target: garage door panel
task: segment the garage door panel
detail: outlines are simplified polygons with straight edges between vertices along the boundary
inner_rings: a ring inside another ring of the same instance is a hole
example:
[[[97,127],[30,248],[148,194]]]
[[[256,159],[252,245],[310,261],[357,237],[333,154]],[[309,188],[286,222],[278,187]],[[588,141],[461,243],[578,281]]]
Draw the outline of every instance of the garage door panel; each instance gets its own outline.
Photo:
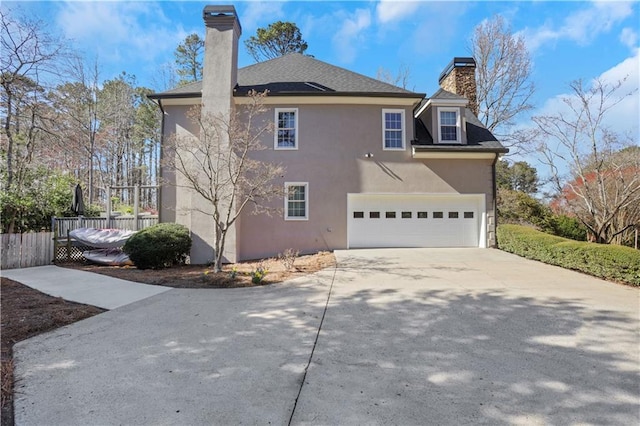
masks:
[[[479,223],[481,215],[479,197],[458,196],[449,197],[407,194],[389,195],[367,194],[350,194],[348,224],[349,246],[353,248],[378,247],[478,247],[479,237]]]

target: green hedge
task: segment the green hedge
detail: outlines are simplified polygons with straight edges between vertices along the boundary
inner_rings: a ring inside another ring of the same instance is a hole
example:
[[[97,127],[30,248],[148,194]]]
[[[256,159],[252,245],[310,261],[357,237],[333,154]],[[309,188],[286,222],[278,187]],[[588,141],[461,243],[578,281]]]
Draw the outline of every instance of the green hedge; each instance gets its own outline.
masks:
[[[525,226],[504,224],[498,227],[497,234],[499,246],[502,250],[528,258],[586,273],[597,277],[640,286],[640,251],[625,246],[609,245],[575,241],[544,233]]]
[[[160,223],[144,229],[136,233],[128,239],[123,248],[123,251],[128,254],[131,260],[138,269],[160,269],[183,263],[188,255],[192,244],[192,241],[188,229],[182,225],[171,223]]]

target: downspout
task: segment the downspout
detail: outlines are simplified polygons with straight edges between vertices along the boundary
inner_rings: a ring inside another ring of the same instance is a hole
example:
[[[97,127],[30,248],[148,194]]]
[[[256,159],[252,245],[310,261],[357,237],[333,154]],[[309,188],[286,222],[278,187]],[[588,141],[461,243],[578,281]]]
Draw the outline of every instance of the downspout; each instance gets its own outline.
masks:
[[[157,191],[158,207],[158,222],[162,224],[162,219],[161,215],[162,209],[162,184],[160,180],[163,175],[162,171],[163,167],[163,161],[165,130],[165,111],[162,105],[161,99],[158,97],[157,102],[161,112],[161,123],[160,146],[160,151],[158,161],[158,176],[156,176],[158,187]]]
[[[499,158],[499,153],[496,153],[495,157],[492,163],[492,206],[494,214],[494,241],[493,248],[498,248],[498,242],[497,233],[498,221],[497,198],[496,168],[496,165]]]

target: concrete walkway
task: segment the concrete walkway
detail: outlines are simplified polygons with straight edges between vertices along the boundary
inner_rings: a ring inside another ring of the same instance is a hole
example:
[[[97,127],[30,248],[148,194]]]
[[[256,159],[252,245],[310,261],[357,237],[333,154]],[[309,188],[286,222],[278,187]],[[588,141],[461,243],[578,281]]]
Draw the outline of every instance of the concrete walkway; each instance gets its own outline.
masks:
[[[115,309],[170,290],[171,287],[157,286],[132,282],[94,273],[55,266],[45,266],[5,270],[1,272],[3,276],[55,297],[61,297],[67,300],[96,306],[108,310]]]
[[[356,250],[336,253],[339,267],[281,285],[243,289],[199,290],[175,289],[25,341],[14,347],[18,379],[15,408],[17,425],[156,424],[403,424],[592,424],[625,425],[640,423],[640,306],[638,289],[617,285],[494,250],[470,249],[417,249],[413,250]]]

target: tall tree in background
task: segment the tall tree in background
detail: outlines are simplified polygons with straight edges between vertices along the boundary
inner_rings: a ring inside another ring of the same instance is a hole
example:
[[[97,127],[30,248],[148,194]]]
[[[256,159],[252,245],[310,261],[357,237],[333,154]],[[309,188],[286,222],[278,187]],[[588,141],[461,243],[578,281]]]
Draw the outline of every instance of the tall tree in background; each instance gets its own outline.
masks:
[[[96,140],[99,128],[98,109],[99,74],[97,61],[90,65],[85,64],[79,57],[72,60],[70,76],[73,78],[69,81],[59,85],[53,90],[51,96],[57,113],[56,128],[60,153],[64,160],[62,167],[73,172],[80,181],[87,182],[87,200],[89,204],[94,203],[95,193],[95,164],[97,147]]]
[[[176,71],[180,79],[177,85],[182,85],[201,80],[203,67],[202,62],[202,57],[204,50],[204,42],[197,33],[192,33],[175,49],[175,62],[178,67]]]
[[[535,194],[538,190],[539,180],[537,174],[537,170],[524,161],[520,161],[511,163],[504,158],[496,163],[496,181],[498,188],[523,192],[529,195]]]
[[[411,71],[409,67],[405,64],[400,64],[397,74],[394,75],[391,71],[383,67],[379,67],[376,74],[376,79],[392,85],[400,87],[407,90],[414,90],[409,88],[411,77]]]
[[[471,41],[471,53],[476,62],[477,98],[479,109],[479,120],[507,146],[511,148],[511,153],[515,153],[521,150],[526,150],[526,135],[512,131],[512,127],[515,123],[515,119],[521,114],[532,109],[531,98],[535,90],[532,80],[532,62],[524,41],[523,37],[514,35],[502,16],[496,15],[491,20],[483,22],[475,28]]]
[[[2,145],[3,167],[6,175],[4,179],[4,190],[8,190],[14,182],[15,167],[21,166],[20,161],[31,160],[34,146],[41,132],[45,131],[44,120],[47,114],[45,97],[46,91],[42,80],[54,78],[58,73],[58,61],[67,49],[64,43],[45,31],[46,26],[44,22],[30,20],[24,17],[12,16],[11,11],[0,9],[0,80],[2,103],[0,113],[3,117],[3,141]],[[26,153],[20,157],[20,149],[25,149]]]
[[[245,43],[248,53],[258,62],[275,58],[291,53],[300,53],[304,54],[308,47],[307,43],[302,39],[302,35],[296,24],[291,22],[286,22],[278,21],[271,24],[266,28],[258,28],[255,36],[251,36]]]
[[[618,236],[640,224],[640,150],[634,145],[637,141],[613,131],[606,126],[606,119],[612,108],[629,96],[637,96],[637,89],[630,93],[621,93],[623,81],[612,84],[597,79],[588,86],[579,80],[571,83],[572,94],[563,98],[564,110],[551,115],[533,117],[533,121],[537,124],[539,135],[538,151],[542,162],[549,167],[552,182],[566,209],[577,217],[589,230],[597,242],[604,243],[620,242]]]

